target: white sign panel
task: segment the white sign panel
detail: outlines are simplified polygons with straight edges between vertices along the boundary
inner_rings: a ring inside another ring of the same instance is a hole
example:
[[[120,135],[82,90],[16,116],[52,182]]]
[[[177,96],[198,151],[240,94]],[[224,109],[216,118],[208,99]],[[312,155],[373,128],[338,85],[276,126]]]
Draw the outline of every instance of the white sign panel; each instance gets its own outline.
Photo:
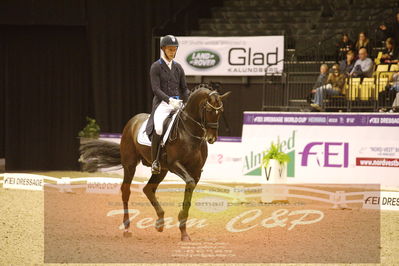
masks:
[[[284,36],[248,36],[244,37],[178,37],[179,45],[175,60],[182,65],[186,75],[215,76],[261,76],[265,75],[265,69],[267,69],[267,73],[279,75],[283,72],[284,44]]]
[[[122,180],[121,179],[111,178],[95,178],[88,180],[87,183],[86,192],[88,193],[109,194],[117,194],[119,193]]]
[[[208,155],[207,160],[203,169],[201,176],[201,181],[225,182],[230,183],[238,182],[241,178],[241,162],[242,152],[241,150],[242,146],[241,142],[241,138],[235,137],[219,137],[217,141],[213,144],[208,144]]]
[[[367,192],[364,194],[363,203],[363,208],[368,209],[394,210],[399,211],[399,192],[388,192],[384,191],[380,192],[376,191],[377,192]]]
[[[27,174],[6,174],[8,173],[4,174],[3,184],[3,188],[13,189],[34,190],[40,191],[43,190],[43,181],[44,177],[39,175]]]
[[[287,173],[287,183],[336,183],[379,184],[385,187],[399,187],[399,115],[395,114],[361,113],[354,114],[300,113],[245,112],[244,117],[243,135],[242,140],[245,151],[243,155],[243,180],[255,182],[261,178],[260,164],[263,153],[270,146],[271,142],[282,144],[282,150],[290,156],[291,160],[288,164]]]

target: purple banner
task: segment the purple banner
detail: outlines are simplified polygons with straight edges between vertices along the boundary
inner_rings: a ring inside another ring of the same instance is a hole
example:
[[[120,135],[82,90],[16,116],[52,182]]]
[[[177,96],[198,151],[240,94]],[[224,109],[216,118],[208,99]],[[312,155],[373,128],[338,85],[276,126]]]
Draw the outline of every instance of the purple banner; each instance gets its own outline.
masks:
[[[231,137],[223,136],[219,136],[217,139],[218,142],[241,142],[241,137]]]
[[[262,112],[256,113],[248,112],[244,112],[244,120],[243,124],[250,125],[293,125],[316,126],[369,126],[376,127],[374,126],[391,127],[399,127],[399,114],[322,114],[289,113],[270,113]]]
[[[241,142],[241,137],[233,137],[223,136],[219,136],[217,140],[219,142]],[[121,134],[117,133],[101,133],[100,136],[100,138],[121,138]]]
[[[100,138],[121,138],[122,135],[118,133],[101,133],[100,136]]]

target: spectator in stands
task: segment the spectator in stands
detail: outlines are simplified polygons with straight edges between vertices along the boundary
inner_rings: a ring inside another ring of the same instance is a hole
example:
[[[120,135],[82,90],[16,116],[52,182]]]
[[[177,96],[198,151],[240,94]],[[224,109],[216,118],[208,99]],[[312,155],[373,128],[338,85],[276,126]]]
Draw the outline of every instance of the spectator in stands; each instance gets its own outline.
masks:
[[[386,89],[389,91],[396,92],[396,96],[393,102],[392,107],[392,112],[399,112],[399,71],[392,76],[390,81],[393,82],[392,85],[387,85]],[[399,66],[399,63],[398,64]]]
[[[315,89],[325,84],[327,80],[328,71],[329,69],[327,64],[322,64],[320,67],[320,73],[313,87],[313,89]]]
[[[368,38],[365,32],[360,32],[358,38],[356,42],[355,47],[355,48],[358,55],[361,48],[365,48],[366,49],[369,56],[371,57],[373,51],[371,42]]]
[[[350,39],[348,34],[347,33],[343,33],[341,39],[337,44],[337,57],[336,61],[338,62],[345,59],[346,57],[347,52],[353,49],[353,43]]]
[[[349,76],[349,75],[353,68],[355,64],[355,53],[352,51],[354,50],[349,50],[346,54],[346,59],[342,60],[339,64],[340,64],[340,69],[341,73],[347,75],[345,76]]]
[[[380,30],[384,33],[385,39],[389,37],[392,37],[398,45],[399,43],[399,12],[397,12],[394,20],[392,23],[385,23],[382,25],[380,25]]]
[[[312,107],[317,110],[319,111],[323,110],[321,106],[323,102],[323,99],[324,95],[338,95],[342,94],[344,88],[345,82],[345,78],[346,78],[344,74],[340,73],[340,68],[338,64],[334,64],[332,68],[332,73],[329,74],[328,77],[326,84],[315,89],[313,91],[315,94],[314,103],[311,104]]]
[[[367,49],[362,47],[359,51],[359,55],[358,53],[359,58],[356,62],[350,74],[351,77],[358,77],[362,78],[367,77],[372,77],[373,71],[373,62],[368,56]]]
[[[315,90],[320,87],[326,84],[328,72],[329,69],[327,64],[322,64],[320,67],[320,73],[313,87],[311,92],[307,97],[307,101],[309,104],[313,102],[314,94]]]
[[[386,48],[383,50],[381,58],[381,63],[389,64],[394,63],[398,63],[399,61],[399,50],[396,48],[394,39],[390,37],[385,41]]]

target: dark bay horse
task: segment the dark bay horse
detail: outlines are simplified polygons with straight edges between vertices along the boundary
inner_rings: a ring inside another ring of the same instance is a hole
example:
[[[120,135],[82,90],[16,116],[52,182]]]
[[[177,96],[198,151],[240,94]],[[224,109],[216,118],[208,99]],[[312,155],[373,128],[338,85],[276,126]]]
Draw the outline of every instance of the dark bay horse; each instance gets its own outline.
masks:
[[[169,139],[163,149],[160,159],[162,170],[160,174],[152,175],[143,190],[145,194],[155,209],[158,217],[155,226],[158,231],[162,233],[164,226],[164,211],[158,201],[155,194],[157,187],[169,171],[181,177],[186,184],[182,208],[178,216],[182,242],[191,240],[186,230],[186,225],[193,192],[201,176],[201,172],[207,158],[207,142],[211,144],[216,141],[218,134],[218,122],[223,110],[223,101],[231,92],[221,95],[204,84],[200,84],[191,94],[186,104],[176,118],[174,129],[170,134],[174,137]],[[92,140],[82,143],[80,150],[85,169],[89,171],[94,171],[98,168],[116,166],[122,164],[124,171],[124,178],[121,187],[124,215],[123,220],[125,228],[124,236],[131,236],[129,229],[130,223],[128,209],[128,203],[131,191],[130,186],[135,174],[136,167],[140,161],[147,166],[151,166],[151,148],[138,143],[137,138],[140,127],[149,115],[143,113],[135,116],[127,123],[123,131],[120,145],[106,141]]]

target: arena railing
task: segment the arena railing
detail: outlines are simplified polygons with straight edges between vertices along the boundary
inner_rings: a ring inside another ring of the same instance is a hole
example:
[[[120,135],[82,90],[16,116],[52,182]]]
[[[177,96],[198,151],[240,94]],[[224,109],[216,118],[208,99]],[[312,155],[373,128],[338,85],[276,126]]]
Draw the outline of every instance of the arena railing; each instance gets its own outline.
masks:
[[[386,89],[390,79],[394,72],[377,72],[372,78],[347,78],[344,88],[341,94],[335,96],[324,94],[322,106],[325,111],[339,111],[348,112],[355,111],[359,112],[366,111],[373,112],[390,109],[396,93]],[[319,73],[317,72],[293,72],[289,73],[285,72],[281,76],[271,75],[265,76],[265,80],[263,90],[263,110],[302,111],[310,111],[311,91]]]

